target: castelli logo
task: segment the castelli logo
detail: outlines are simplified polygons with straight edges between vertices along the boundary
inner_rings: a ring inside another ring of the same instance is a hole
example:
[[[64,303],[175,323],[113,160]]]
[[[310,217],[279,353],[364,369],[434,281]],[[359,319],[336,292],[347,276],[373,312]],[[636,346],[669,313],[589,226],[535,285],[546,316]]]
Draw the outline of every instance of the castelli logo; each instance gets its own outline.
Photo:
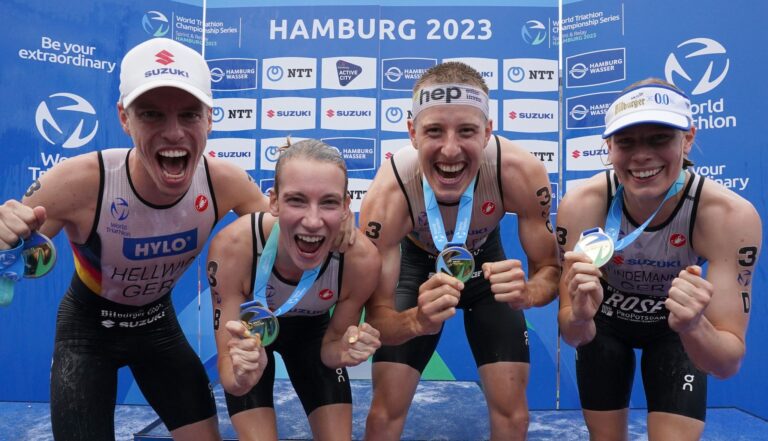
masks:
[[[318,293],[318,297],[323,300],[327,300],[331,299],[334,295],[333,291],[329,289],[323,289]]]
[[[687,241],[686,237],[682,234],[676,233],[671,235],[669,241],[672,246],[676,247],[680,247],[684,246],[687,242]]]
[[[207,198],[203,195],[198,195],[196,199],[195,200],[195,209],[199,212],[204,212],[208,207],[209,203]]]
[[[496,204],[494,202],[490,201],[485,201],[482,206],[482,213],[485,215],[490,215],[494,213],[496,208]]]

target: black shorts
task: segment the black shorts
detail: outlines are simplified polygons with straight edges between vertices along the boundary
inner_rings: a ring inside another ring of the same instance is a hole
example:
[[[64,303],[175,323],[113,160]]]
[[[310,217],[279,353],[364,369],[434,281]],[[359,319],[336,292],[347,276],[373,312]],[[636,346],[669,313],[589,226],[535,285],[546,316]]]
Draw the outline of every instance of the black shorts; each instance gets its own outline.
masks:
[[[316,316],[300,317],[279,317],[279,333],[275,342],[266,348],[268,364],[259,382],[248,393],[239,397],[225,393],[228,411],[230,416],[246,410],[261,407],[274,407],[273,390],[275,375],[275,363],[274,352],[279,352],[286,366],[289,377],[307,415],[320,406],[340,403],[351,404],[352,400],[348,374],[345,368],[330,369],[321,362],[321,352],[322,340],[330,320],[329,313]]]
[[[128,366],[144,396],[170,431],[206,419],[217,414],[211,385],[201,361],[189,344],[180,327],[169,294],[150,304],[139,307],[121,305],[104,299],[74,283],[59,305],[51,378],[51,415],[54,438],[64,440],[114,440],[114,410],[117,394],[117,372],[120,367]]]
[[[582,407],[587,410],[603,411],[624,409],[629,406],[635,367],[635,348],[642,349],[641,368],[648,412],[663,412],[681,415],[704,421],[706,412],[707,375],[696,368],[686,354],[679,336],[668,328],[666,332],[635,338],[630,334],[598,318],[596,322],[597,336],[589,343],[578,348],[576,364],[578,388]]]
[[[483,263],[501,261],[506,259],[500,240],[498,227],[490,234],[482,247],[473,251],[476,264],[472,278],[466,283],[461,295],[458,307],[463,309],[465,331],[477,366],[503,361],[530,363],[526,323],[523,312],[513,310],[506,304],[495,301],[488,282],[482,275],[481,267]],[[410,239],[404,239],[401,243],[401,262],[399,283],[395,295],[396,310],[402,311],[417,305],[419,287],[435,270],[435,257],[418,247]],[[439,334],[416,337],[398,346],[382,346],[374,355],[373,362],[392,362],[406,364],[422,373],[437,346],[440,336]]]

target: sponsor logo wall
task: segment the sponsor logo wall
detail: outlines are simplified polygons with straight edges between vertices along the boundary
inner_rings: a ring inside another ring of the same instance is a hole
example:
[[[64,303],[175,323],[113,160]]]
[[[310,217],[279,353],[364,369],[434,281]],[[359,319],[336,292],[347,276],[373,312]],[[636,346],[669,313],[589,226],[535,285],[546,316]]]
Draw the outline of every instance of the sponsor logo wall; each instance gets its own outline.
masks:
[[[406,127],[414,81],[428,68],[446,60],[460,60],[478,69],[489,85],[495,132],[516,141],[545,164],[556,194],[609,167],[606,148],[600,137],[603,114],[618,92],[636,79],[660,75],[683,89],[691,98],[699,135],[691,157],[697,165],[692,169],[755,201],[762,201],[759,170],[765,167],[759,114],[754,104],[768,101],[768,92],[760,88],[743,89],[761,75],[764,62],[753,54],[759,12],[729,8],[727,17],[686,17],[687,26],[679,26],[680,19],[691,15],[682,5],[652,0],[642,3],[586,0],[564,5],[563,24],[557,24],[557,7],[480,6],[474,5],[433,8],[397,6],[275,6],[208,9],[204,26],[201,8],[164,0],[135,2],[76,0],[64,8],[52,0],[43,0],[36,9],[10,4],[5,9],[7,23],[25,23],[23,34],[6,27],[0,49],[7,63],[0,73],[0,90],[10,105],[0,109],[0,151],[5,159],[0,165],[2,198],[19,197],[52,166],[70,157],[108,147],[131,146],[115,115],[120,58],[128,48],[155,35],[175,39],[199,50],[205,25],[206,51],[214,90],[213,129],[204,155],[231,161],[248,172],[264,192],[272,187],[278,151],[289,134],[294,142],[317,137],[338,148],[348,165],[353,210],[357,210],[378,168],[401,148],[411,148]],[[53,277],[22,284],[11,307],[0,311],[0,379],[0,400],[46,401],[56,306],[72,275],[72,260],[64,257]],[[558,339],[553,306],[527,311],[532,356],[531,384],[539,391],[528,396],[532,408],[554,408],[556,401]],[[177,285],[173,298],[181,321],[201,358],[213,354],[209,311],[198,311],[198,277],[192,269]],[[476,372],[459,319],[448,321],[438,350],[439,362],[450,370],[450,379],[476,380]],[[561,376],[560,406],[577,407],[574,378],[566,363]],[[140,402],[140,393],[128,375],[121,373],[118,402]],[[504,234],[503,243],[509,257],[524,257],[514,234]],[[558,34],[563,38],[562,76],[558,78]],[[504,219],[503,227],[516,232],[515,216]],[[60,250],[69,249],[63,234],[55,239]],[[718,8],[719,1],[706,0],[699,8]],[[199,304],[211,308],[205,291]],[[766,306],[755,303],[752,310],[758,314]],[[750,5],[764,13],[768,5]],[[89,16],[87,26],[75,18]],[[732,405],[716,395],[715,402]]]

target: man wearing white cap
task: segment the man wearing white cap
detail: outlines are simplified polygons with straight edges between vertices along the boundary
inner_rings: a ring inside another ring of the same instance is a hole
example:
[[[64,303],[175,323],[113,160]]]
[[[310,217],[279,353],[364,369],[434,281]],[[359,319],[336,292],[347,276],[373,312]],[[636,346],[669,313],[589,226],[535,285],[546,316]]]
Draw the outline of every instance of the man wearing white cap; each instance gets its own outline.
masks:
[[[457,307],[464,310],[464,324],[489,408],[491,439],[525,440],[528,424],[526,390],[529,374],[529,351],[524,309],[548,304],[555,298],[559,270],[557,248],[550,220],[551,192],[545,166],[529,152],[506,139],[492,135],[493,122],[489,115],[488,89],[480,73],[461,62],[445,62],[426,71],[414,87],[412,119],[407,122],[413,148],[401,149],[379,169],[361,207],[361,226],[382,255],[382,273],[378,287],[366,307],[367,320],[381,333],[382,346],[373,357],[373,399],[367,420],[366,440],[399,440],[419,378],[437,346],[444,321],[456,314]],[[520,259],[507,259],[501,244],[499,224],[507,212],[517,213],[520,239],[528,262],[527,278]]]
[[[76,272],[59,308],[51,377],[51,414],[54,437],[61,440],[114,440],[114,410],[117,388],[117,368],[128,365],[143,393],[176,440],[220,440],[211,387],[202,364],[185,339],[175,315],[170,294],[174,285],[199,254],[216,222],[232,209],[239,214],[268,210],[267,200],[243,169],[214,158],[201,158],[212,126],[210,72],[201,54],[173,40],[158,38],[143,42],[126,53],[121,65],[120,98],[116,107],[123,129],[133,140],[134,148],[105,150],[81,155],[58,164],[31,186],[21,203],[11,200],[0,206],[0,250],[10,249],[35,230],[52,237],[64,228],[73,249]]]
[[[745,352],[745,337],[751,305],[751,282],[761,246],[761,221],[754,207],[745,199],[718,184],[685,170],[691,163],[687,158],[697,131],[692,124],[691,103],[682,92],[662,80],[648,79],[634,84],[624,91],[608,109],[604,134],[613,170],[601,173],[566,194],[559,207],[557,226],[559,243],[565,256],[561,281],[559,323],[564,340],[577,348],[576,370],[582,408],[592,440],[628,440],[628,409],[635,365],[634,349],[642,349],[642,373],[648,407],[648,439],[653,440],[698,440],[703,432],[706,407],[707,373],[723,379],[737,373]]]

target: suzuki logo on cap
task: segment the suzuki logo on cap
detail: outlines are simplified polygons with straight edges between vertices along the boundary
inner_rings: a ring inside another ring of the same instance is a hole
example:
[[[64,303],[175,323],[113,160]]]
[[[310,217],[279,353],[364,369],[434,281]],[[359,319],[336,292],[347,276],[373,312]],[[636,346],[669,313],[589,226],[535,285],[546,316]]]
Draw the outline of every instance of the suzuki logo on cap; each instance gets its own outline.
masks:
[[[164,65],[168,65],[174,62],[174,58],[173,60],[174,55],[171,53],[165,50],[162,51],[155,54],[157,58],[155,61],[159,63]]]

